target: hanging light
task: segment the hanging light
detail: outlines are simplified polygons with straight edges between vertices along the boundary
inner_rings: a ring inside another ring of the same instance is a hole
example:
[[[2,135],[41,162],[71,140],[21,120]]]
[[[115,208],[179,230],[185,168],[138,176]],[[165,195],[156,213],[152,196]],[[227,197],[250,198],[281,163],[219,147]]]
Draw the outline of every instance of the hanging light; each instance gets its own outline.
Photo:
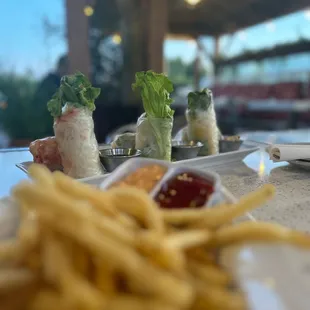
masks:
[[[83,10],[85,16],[89,17],[93,15],[94,11],[94,10],[91,6],[87,5],[89,6],[85,6]]]
[[[197,4],[201,2],[201,0],[185,0],[186,3],[192,6],[196,6]]]
[[[118,34],[114,34],[112,37],[112,42],[117,45],[121,43],[122,39],[120,35]]]

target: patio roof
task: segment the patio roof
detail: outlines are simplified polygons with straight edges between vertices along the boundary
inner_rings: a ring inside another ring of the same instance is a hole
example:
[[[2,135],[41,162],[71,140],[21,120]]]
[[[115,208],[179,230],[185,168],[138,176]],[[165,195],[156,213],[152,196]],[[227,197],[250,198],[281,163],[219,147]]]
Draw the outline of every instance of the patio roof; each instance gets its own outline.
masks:
[[[310,49],[310,40],[305,39],[301,39],[296,42],[293,42],[278,44],[271,47],[259,50],[253,51],[247,51],[243,53],[233,57],[229,58],[219,58],[217,61],[217,66],[221,67],[239,64],[239,63],[256,60],[257,61],[263,60],[267,58],[269,59],[277,57],[285,56],[293,54],[296,54],[308,52]]]
[[[169,32],[175,34],[188,34],[193,36],[204,35],[218,36],[227,33],[232,33],[240,29],[244,28],[300,10],[310,6],[309,0],[203,0],[193,8],[188,7],[184,0],[168,0],[169,14]]]
[[[194,7],[190,7],[184,0],[167,0],[168,8],[168,33],[174,35],[185,35],[194,37],[201,35],[217,36],[228,33],[232,33],[238,30],[300,10],[310,6],[309,0],[203,0]],[[101,28],[103,22],[106,32],[112,33],[120,31],[120,27],[119,18],[121,17],[116,0],[91,0],[96,3],[95,10],[95,18],[93,25]],[[140,6],[141,2],[146,0],[120,0],[123,1],[134,1],[135,5]]]

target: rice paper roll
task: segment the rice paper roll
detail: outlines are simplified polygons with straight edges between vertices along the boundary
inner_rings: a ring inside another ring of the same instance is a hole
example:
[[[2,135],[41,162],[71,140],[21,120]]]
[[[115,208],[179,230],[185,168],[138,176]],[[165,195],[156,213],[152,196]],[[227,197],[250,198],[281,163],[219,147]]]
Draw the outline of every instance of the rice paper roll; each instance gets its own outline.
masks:
[[[166,118],[146,117],[146,114],[144,112],[139,118],[137,122],[136,144],[136,148],[143,150],[143,156],[152,158],[165,160],[170,161],[171,159],[171,138],[173,123],[173,118]]]
[[[188,136],[188,126],[186,126],[180,130],[176,135],[174,139],[176,140],[180,140],[184,142],[188,142],[187,143],[191,141]],[[218,138],[219,140],[223,139],[223,136],[219,128],[218,129]]]
[[[137,92],[141,96],[145,113],[141,115],[137,122],[136,143],[136,148],[141,149],[144,156],[169,161],[171,160],[171,139],[173,123],[173,116],[174,112],[169,105],[174,101],[170,98],[170,94],[173,90],[173,86],[170,80],[163,74],[158,74],[152,71],[145,72],[137,72],[135,82],[132,86],[133,90]]]
[[[117,135],[111,144],[111,147],[114,148],[136,148],[135,142],[136,138],[136,134],[134,133],[126,133],[118,135]]]
[[[216,114],[215,114],[213,98],[211,90],[205,89],[200,92],[193,92],[189,93],[188,98],[188,108],[186,111],[186,117],[188,125],[187,128],[187,137],[189,141],[202,142],[204,145],[198,155],[206,156],[207,155],[214,155],[219,153],[219,144],[220,134],[217,125]]]
[[[94,124],[91,111],[85,108],[74,108],[68,104],[64,109],[63,115],[59,118],[55,119],[54,126],[54,130],[57,143],[62,162],[64,173],[74,178],[83,178],[102,174],[103,171],[100,162],[98,144],[94,132]]]
[[[100,162],[98,144],[94,132],[94,124],[92,114],[95,108],[94,101],[100,93],[100,89],[93,88],[87,78],[81,72],[74,75],[65,76],[61,79],[61,83],[60,87],[53,97],[48,103],[48,108],[54,118],[54,128],[55,136],[58,146],[62,162],[64,173],[74,178],[83,178],[103,174],[103,168]]]

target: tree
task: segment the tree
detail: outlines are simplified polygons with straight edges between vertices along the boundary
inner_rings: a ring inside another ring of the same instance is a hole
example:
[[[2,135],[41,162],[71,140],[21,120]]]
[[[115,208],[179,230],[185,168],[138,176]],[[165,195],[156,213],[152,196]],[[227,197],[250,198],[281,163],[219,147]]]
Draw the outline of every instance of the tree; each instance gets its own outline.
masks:
[[[94,14],[90,19],[90,28],[89,32],[90,40],[90,50],[92,62],[92,79],[94,84],[102,89],[101,94],[104,103],[111,103],[116,101],[120,101],[121,97],[123,63],[123,47],[122,43],[118,44],[113,43],[112,38],[113,34],[120,31],[121,23],[121,18],[115,0],[106,0],[104,1],[96,1],[94,9]],[[100,98],[96,102],[101,102]]]
[[[19,76],[12,73],[0,73],[0,90],[7,99],[7,103],[0,108],[0,123],[5,132],[7,132],[12,139],[30,139],[34,138],[37,124],[34,115],[35,109],[32,103],[33,96],[37,85],[36,81],[32,77],[26,76]]]
[[[194,61],[188,63],[184,62],[181,58],[177,58],[168,61],[168,75],[171,80],[176,84],[193,84],[195,73],[195,60],[192,60]],[[207,71],[204,67],[203,69],[200,65],[200,69],[199,76],[201,77],[207,74]]]

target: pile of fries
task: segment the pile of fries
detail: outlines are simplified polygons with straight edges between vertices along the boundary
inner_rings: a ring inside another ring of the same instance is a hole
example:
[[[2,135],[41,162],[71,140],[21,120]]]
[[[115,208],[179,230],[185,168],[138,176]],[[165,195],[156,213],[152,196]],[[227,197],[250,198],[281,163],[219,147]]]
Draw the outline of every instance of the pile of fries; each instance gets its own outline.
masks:
[[[232,221],[237,217],[262,204],[274,194],[273,186],[267,185],[243,198],[235,205],[220,205],[213,209],[160,210],[156,204],[145,192],[132,187],[114,188],[105,192],[73,180],[59,172],[51,173],[43,166],[33,165],[29,171],[34,182],[24,182],[14,188],[13,197],[20,203],[22,216],[20,227],[16,239],[0,242],[0,310],[22,309],[35,310],[165,310],[191,309],[204,310],[209,309],[241,310],[248,308],[244,296],[236,286],[231,275],[219,265],[219,256],[223,248],[237,243],[257,241],[285,242],[310,248],[310,239],[305,235],[274,224],[255,222],[244,222],[233,225]]]

